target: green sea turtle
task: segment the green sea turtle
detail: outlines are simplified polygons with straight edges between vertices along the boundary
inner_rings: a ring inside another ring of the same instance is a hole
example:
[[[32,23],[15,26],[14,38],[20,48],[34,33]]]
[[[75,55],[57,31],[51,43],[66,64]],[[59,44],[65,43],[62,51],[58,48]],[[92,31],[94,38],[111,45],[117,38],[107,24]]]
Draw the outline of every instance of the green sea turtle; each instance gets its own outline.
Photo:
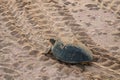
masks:
[[[60,40],[51,39],[49,40],[52,45],[52,46],[46,53],[46,54],[51,53],[52,53],[54,57],[60,61],[67,63],[76,64],[77,63],[81,63],[82,65],[87,64],[88,64],[93,61],[93,55],[91,51],[84,45],[81,43],[77,45],[69,44],[63,44],[65,43]]]

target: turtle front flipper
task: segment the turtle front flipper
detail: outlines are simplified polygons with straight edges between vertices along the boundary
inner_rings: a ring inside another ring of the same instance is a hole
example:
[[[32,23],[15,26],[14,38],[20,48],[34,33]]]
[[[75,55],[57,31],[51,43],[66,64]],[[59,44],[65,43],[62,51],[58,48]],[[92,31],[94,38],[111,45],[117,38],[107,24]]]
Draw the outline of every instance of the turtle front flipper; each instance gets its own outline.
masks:
[[[45,52],[43,54],[47,56],[47,54],[50,54],[51,52],[51,47],[50,47],[48,48],[47,48]]]

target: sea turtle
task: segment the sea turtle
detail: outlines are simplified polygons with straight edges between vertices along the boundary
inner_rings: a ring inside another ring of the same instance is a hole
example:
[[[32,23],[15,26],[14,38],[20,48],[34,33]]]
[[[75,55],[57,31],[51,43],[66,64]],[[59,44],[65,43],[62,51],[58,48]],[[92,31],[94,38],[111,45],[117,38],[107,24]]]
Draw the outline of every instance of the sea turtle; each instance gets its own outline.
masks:
[[[58,39],[59,40],[51,39],[49,40],[52,45],[52,47],[48,50],[46,54],[51,53],[52,53],[54,57],[60,61],[67,63],[75,64],[76,63],[81,63],[82,65],[87,64],[89,64],[92,60],[93,62],[93,56],[91,51],[85,46],[81,43],[79,45],[67,44],[65,45],[62,41]]]

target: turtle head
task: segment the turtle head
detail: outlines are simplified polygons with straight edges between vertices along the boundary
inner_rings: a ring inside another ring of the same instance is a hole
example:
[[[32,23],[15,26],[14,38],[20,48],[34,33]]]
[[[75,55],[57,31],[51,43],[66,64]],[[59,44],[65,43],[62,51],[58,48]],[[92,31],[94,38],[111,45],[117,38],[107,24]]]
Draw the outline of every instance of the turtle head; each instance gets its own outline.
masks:
[[[51,38],[50,40],[49,40],[52,45],[54,45],[56,41],[56,40]]]

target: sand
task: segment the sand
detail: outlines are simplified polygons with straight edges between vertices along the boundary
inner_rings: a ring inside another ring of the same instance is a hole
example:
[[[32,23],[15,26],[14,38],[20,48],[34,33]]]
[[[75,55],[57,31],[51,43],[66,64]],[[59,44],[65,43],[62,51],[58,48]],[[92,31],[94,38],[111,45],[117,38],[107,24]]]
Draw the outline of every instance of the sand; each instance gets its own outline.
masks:
[[[119,4],[118,0],[103,0],[101,3],[100,0],[0,0],[0,80],[120,80],[120,23],[120,14],[119,16],[120,11]],[[51,38],[56,38],[56,37],[66,41],[71,42],[76,40],[85,44],[88,48],[92,50],[94,56],[99,56],[99,60],[96,62],[92,62],[90,66],[85,65],[86,69],[83,73],[80,64],[74,65],[66,64],[43,54],[50,46],[48,39]]]

